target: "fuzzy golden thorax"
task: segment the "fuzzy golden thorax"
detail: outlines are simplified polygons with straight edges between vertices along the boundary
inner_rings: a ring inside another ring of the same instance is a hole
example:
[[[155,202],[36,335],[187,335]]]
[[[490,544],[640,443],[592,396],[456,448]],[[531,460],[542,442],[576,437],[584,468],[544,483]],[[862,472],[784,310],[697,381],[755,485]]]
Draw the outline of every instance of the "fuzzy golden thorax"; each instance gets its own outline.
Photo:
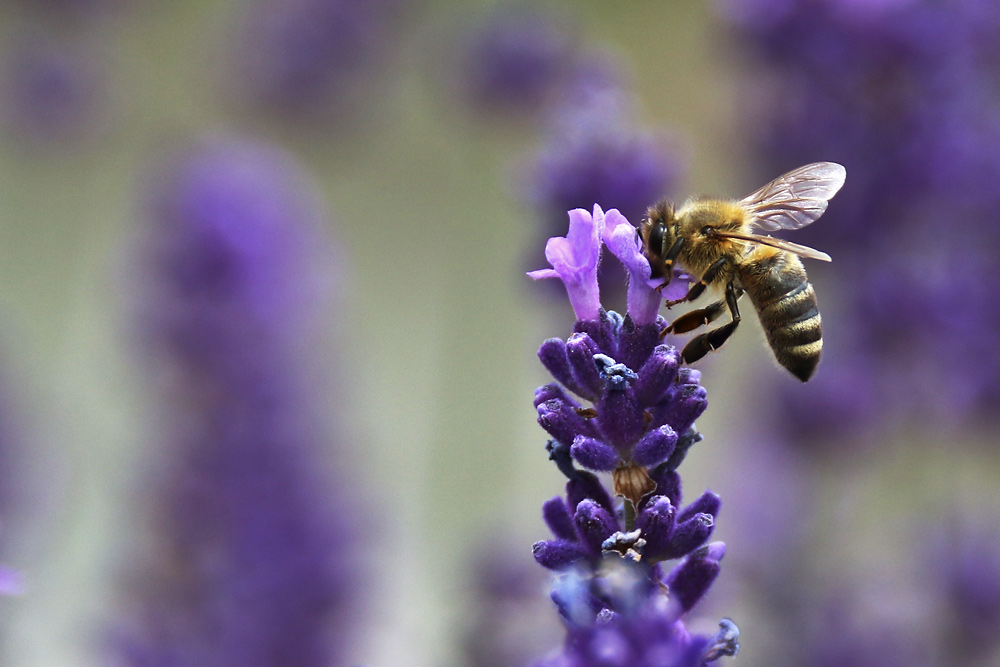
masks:
[[[736,270],[747,251],[747,244],[743,241],[718,237],[714,232],[745,232],[748,228],[746,213],[742,207],[735,202],[706,199],[688,201],[677,214],[676,233],[686,240],[678,258],[678,264],[696,280],[700,278],[712,264],[724,257],[731,259],[712,281],[712,286],[724,286],[734,278]]]

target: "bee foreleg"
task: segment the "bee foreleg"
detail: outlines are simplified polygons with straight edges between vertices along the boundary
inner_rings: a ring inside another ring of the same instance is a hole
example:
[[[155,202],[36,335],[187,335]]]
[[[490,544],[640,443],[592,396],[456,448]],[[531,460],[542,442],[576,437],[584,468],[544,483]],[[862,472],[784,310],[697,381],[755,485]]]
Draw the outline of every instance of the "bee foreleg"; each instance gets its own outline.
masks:
[[[708,352],[713,351],[722,346],[738,326],[741,320],[737,302],[743,291],[730,283],[726,287],[726,297],[725,302],[732,316],[732,320],[724,325],[710,330],[692,339],[682,350],[682,358],[688,364],[703,358]]]
[[[676,304],[697,299],[704,291],[716,278],[729,261],[728,257],[721,257],[710,265],[699,281],[691,285],[687,293],[683,298],[669,301],[665,304],[668,308]]]
[[[671,283],[673,272],[673,265],[684,244],[684,237],[676,239],[669,249],[665,248],[666,238],[664,238],[664,245],[661,249],[662,264],[660,269],[663,273],[664,281],[655,289],[660,292]]]

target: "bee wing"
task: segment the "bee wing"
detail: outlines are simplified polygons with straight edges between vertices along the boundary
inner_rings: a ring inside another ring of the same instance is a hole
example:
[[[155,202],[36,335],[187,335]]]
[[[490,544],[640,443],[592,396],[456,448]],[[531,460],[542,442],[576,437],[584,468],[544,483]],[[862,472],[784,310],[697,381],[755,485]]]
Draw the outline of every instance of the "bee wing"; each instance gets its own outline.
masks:
[[[830,262],[833,259],[827,254],[821,251],[806,246],[770,236],[753,234],[747,234],[725,231],[727,232],[716,232],[717,237],[732,238],[770,246],[807,258]]]
[[[829,162],[817,162],[797,168],[775,179],[739,202],[749,212],[751,224],[754,228],[767,231],[783,229],[799,229],[815,221],[825,212],[829,200],[839,191],[846,179],[846,169],[840,164]]]

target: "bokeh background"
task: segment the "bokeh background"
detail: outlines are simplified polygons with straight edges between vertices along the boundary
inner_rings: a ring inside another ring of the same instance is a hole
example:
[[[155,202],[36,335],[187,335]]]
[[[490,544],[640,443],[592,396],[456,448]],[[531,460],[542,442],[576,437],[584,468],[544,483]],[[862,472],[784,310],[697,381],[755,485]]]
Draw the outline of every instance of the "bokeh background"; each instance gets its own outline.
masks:
[[[1000,406],[1000,306],[1000,11],[991,0],[729,0],[725,2],[450,2],[443,0],[181,0],[5,0],[0,11],[0,554],[21,580],[19,593],[0,598],[0,662],[6,665],[520,665],[556,646],[563,636],[529,545],[547,537],[540,505],[563,488],[531,409],[532,390],[547,380],[534,355],[543,338],[568,335],[573,318],[558,285],[533,284],[523,273],[543,266],[543,239],[563,232],[569,207],[619,208],[634,222],[656,197],[706,193],[742,196],[785,170],[819,159],[845,163],[848,183],[819,223],[794,238],[833,254],[831,266],[808,266],[823,310],[827,352],[814,380],[804,387],[775,366],[751,316],[722,352],[700,364],[711,405],[698,424],[705,437],[680,469],[691,494],[709,487],[724,499],[715,535],[729,544],[722,574],[699,612],[710,630],[722,615],[742,628],[741,665],[1000,665],[1000,471],[995,414]],[[622,308],[621,276],[604,275],[605,306]]]

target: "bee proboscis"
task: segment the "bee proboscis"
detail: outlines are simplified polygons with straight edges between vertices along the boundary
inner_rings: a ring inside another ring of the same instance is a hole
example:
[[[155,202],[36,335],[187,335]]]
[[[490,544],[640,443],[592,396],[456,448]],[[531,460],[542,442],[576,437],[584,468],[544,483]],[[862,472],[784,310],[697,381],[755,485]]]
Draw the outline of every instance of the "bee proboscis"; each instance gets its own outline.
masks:
[[[704,198],[690,199],[678,210],[665,200],[649,208],[639,230],[654,277],[664,277],[663,287],[669,283],[675,265],[696,278],[683,298],[667,303],[668,307],[698,298],[708,287],[722,288],[722,299],[678,317],[666,331],[685,333],[710,323],[728,309],[732,321],[692,338],[681,353],[685,362],[692,363],[723,344],[740,324],[738,301],[746,292],[757,312],[769,345],[778,363],[804,382],[815,372],[822,348],[821,320],[814,290],[807,277],[800,257],[828,261],[832,258],[823,252],[758,232],[799,229],[814,222],[825,212],[829,200],[838,192],[847,177],[845,167],[829,161],[804,165],[779,177],[739,201]]]

